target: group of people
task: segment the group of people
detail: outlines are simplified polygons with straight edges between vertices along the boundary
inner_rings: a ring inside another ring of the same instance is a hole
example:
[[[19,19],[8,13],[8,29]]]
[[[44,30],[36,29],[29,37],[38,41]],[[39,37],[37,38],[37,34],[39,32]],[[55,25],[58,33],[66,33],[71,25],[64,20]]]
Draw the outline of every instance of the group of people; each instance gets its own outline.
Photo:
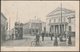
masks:
[[[57,34],[50,33],[48,34],[52,42],[53,40],[53,36],[54,38],[54,45],[57,46],[58,44],[58,37],[60,41],[64,40],[62,38],[64,37],[61,36],[62,34],[59,36],[55,35]],[[46,35],[46,33],[45,32],[39,33],[40,32],[34,34],[36,34],[36,45],[38,45],[40,40],[40,35],[42,38],[42,40],[43,42]],[[21,37],[22,39],[22,34],[18,36],[18,34],[12,34],[11,37],[12,41],[14,39],[14,35],[16,39],[19,39]],[[72,36],[68,36],[67,40],[68,38],[68,44],[71,45],[72,44],[71,37]],[[64,33],[64,35],[65,35],[65,34]],[[66,38],[66,37],[65,36],[65,38]]]
[[[15,35],[13,32],[10,36],[11,41],[12,40],[17,39],[15,40],[20,39],[24,38],[23,37],[23,34],[20,32],[19,33],[15,33]]]
[[[49,37],[51,38],[51,41],[53,41],[53,36],[54,38],[54,46],[58,46],[58,37],[61,42],[63,41],[66,41],[66,37],[65,36],[66,34],[58,36],[56,36],[56,35],[52,33],[53,34],[49,33]],[[39,43],[40,39],[40,36],[42,36],[42,41],[44,41],[44,36],[45,38],[46,33],[42,32],[44,33],[39,34],[41,33],[36,34],[36,45],[38,41]],[[71,45],[72,44],[71,37],[72,36],[69,36],[67,37],[68,41],[68,45]],[[64,35],[65,40],[61,39],[63,38]]]

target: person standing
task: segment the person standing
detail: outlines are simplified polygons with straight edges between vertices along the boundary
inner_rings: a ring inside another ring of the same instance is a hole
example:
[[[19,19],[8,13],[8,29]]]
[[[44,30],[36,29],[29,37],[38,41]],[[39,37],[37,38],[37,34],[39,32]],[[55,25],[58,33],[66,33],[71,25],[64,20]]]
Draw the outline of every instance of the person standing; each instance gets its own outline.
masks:
[[[50,33],[51,38],[51,42],[53,39],[53,33]]]
[[[15,38],[17,41],[18,37],[18,30],[16,28],[15,33]]]
[[[71,36],[69,36],[68,41],[68,45],[72,45],[71,38]]]
[[[12,41],[14,38],[14,34],[12,32]]]
[[[36,45],[38,46],[39,45],[40,37],[38,32],[36,35]]]
[[[44,32],[42,32],[42,41],[44,41]]]
[[[58,46],[58,42],[57,37],[55,37],[54,44],[54,46]]]

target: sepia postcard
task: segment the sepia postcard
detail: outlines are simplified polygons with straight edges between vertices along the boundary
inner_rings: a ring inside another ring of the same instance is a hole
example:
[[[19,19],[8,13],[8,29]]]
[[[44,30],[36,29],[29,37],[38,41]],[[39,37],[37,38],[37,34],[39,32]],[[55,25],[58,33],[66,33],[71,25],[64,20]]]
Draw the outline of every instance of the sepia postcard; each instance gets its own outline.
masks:
[[[1,1],[1,51],[79,51],[79,1]]]

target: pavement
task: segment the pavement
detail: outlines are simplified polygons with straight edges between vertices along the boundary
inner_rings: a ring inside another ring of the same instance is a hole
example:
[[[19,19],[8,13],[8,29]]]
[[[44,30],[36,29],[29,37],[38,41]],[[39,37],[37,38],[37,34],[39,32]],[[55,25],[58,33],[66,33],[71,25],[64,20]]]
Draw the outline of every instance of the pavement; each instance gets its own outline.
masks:
[[[33,40],[34,42],[35,36],[24,36],[24,38],[20,40],[8,40],[1,44],[1,46],[24,46],[31,47],[32,46],[31,43]],[[44,37],[44,41],[42,41],[42,37],[40,37],[40,42],[42,47],[48,46],[49,47],[53,47],[54,45],[54,36],[52,42],[50,37]],[[67,41],[65,42],[60,42],[58,37],[58,46],[68,46]],[[73,43],[75,43],[75,39],[76,38],[72,37],[72,46],[76,45]]]

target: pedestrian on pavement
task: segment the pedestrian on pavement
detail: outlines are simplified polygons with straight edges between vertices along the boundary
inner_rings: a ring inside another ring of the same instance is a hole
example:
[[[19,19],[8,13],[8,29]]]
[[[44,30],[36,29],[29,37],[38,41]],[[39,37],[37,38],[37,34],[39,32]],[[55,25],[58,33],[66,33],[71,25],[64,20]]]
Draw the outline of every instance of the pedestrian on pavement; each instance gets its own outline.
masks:
[[[42,41],[44,41],[44,35],[45,35],[43,31],[42,33]]]
[[[69,36],[68,41],[68,45],[72,45],[71,36]]]
[[[54,46],[58,46],[58,42],[57,37],[55,37],[54,44]]]
[[[14,38],[14,34],[12,32],[12,41]]]
[[[18,32],[19,31],[15,30],[15,39],[18,39]]]
[[[50,33],[51,41],[53,40],[53,33]]]

